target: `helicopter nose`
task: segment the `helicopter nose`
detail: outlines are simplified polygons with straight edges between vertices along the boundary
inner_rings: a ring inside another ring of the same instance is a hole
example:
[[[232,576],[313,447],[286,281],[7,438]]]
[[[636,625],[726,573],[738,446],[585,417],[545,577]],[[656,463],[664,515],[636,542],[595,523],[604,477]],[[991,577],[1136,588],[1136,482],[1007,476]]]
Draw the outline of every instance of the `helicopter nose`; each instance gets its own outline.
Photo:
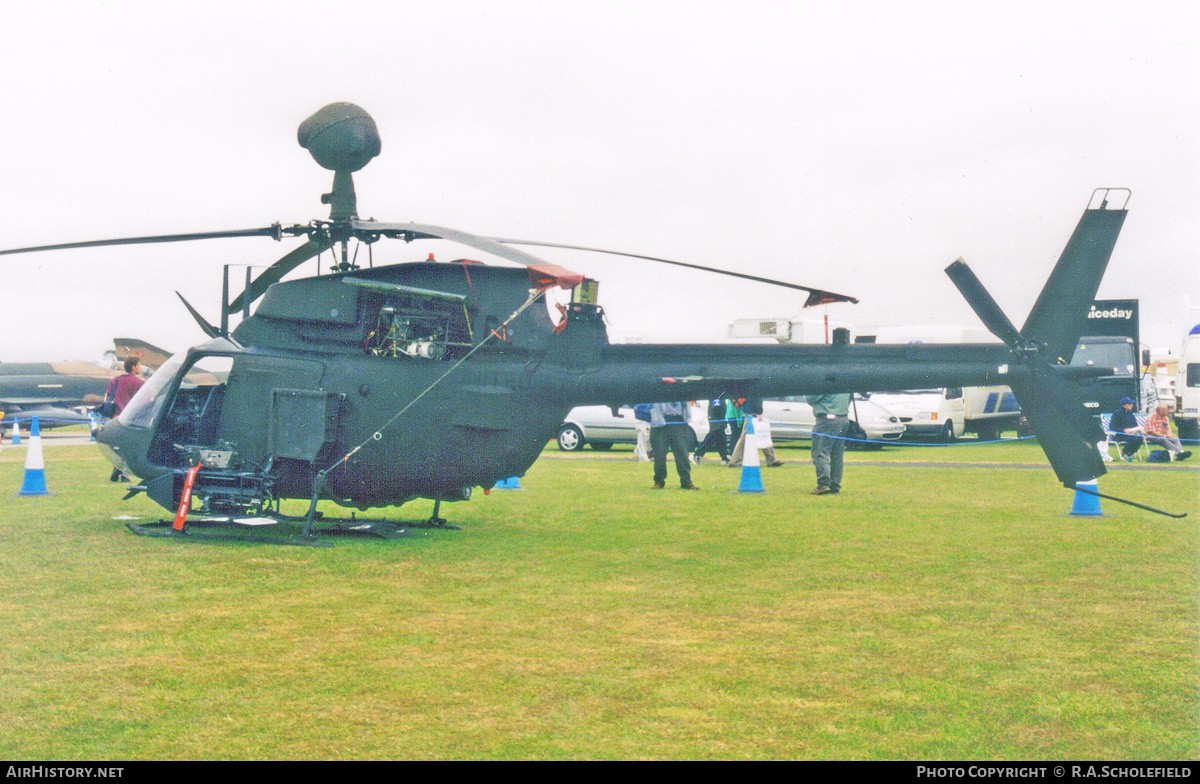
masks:
[[[130,428],[113,419],[103,425],[96,435],[96,440],[104,456],[112,463],[115,468],[128,475],[137,475],[137,471],[130,466],[129,459],[135,456],[136,452],[135,445],[136,443]]]

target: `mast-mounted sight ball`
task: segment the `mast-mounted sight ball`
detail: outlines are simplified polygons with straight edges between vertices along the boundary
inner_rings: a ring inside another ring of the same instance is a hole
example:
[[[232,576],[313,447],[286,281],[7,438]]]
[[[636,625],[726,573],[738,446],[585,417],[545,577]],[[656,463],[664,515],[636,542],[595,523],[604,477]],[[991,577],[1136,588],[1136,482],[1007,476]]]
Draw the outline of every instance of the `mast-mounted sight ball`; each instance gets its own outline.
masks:
[[[367,112],[354,104],[341,102],[327,105],[302,122],[298,130],[298,143],[308,150],[319,165],[329,170],[352,172],[360,170],[381,151],[381,141],[374,121]]]

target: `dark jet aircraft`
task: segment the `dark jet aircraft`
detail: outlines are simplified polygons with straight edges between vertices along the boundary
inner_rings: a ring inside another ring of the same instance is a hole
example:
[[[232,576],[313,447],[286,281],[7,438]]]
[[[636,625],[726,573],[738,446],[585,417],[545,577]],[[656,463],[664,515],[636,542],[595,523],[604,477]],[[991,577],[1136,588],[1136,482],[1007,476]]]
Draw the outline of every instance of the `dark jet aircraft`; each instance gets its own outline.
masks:
[[[0,363],[0,409],[3,413],[3,421],[0,425],[7,431],[15,420],[21,421],[24,428],[28,428],[28,420],[38,416],[42,427],[52,427],[70,424],[88,424],[91,420],[87,413],[81,413],[80,408],[97,406],[102,403],[109,381],[120,373],[85,362],[51,362],[47,363]]]

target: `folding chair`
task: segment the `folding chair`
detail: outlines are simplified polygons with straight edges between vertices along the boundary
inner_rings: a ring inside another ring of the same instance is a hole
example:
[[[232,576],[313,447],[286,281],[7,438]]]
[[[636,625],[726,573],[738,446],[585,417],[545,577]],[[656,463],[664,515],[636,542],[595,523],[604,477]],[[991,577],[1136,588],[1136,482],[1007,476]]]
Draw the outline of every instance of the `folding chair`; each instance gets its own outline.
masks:
[[[1124,445],[1115,437],[1121,435],[1111,431],[1110,426],[1111,414],[1102,414],[1100,418],[1102,427],[1106,436],[1106,440],[1102,445],[1098,443],[1103,461],[1110,463],[1113,459],[1108,448],[1115,445],[1118,449],[1118,455],[1122,454]],[[1145,461],[1148,457],[1149,449],[1144,437],[1136,453],[1138,459]],[[1139,426],[1144,428],[1146,417],[1141,414],[1135,414],[1136,420]]]

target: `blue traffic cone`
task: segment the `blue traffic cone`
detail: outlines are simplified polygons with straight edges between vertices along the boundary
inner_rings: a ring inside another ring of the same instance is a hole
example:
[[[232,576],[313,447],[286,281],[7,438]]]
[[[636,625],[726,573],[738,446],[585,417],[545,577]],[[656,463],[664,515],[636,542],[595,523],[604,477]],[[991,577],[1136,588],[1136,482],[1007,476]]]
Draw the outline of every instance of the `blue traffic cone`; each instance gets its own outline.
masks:
[[[1073,505],[1069,515],[1078,516],[1103,516],[1099,496],[1091,494],[1098,491],[1098,482],[1095,478],[1084,482],[1077,482]],[[1092,491],[1092,493],[1082,492],[1080,488]]]
[[[19,495],[49,495],[45,477],[43,453],[38,419],[34,417],[32,422],[23,481]]]
[[[21,445],[21,433],[19,421],[14,417],[12,428],[12,434],[11,443],[14,445]]]
[[[748,415],[745,420],[745,432],[742,471],[738,492],[765,492],[762,479],[757,442],[753,426],[753,416]]]
[[[494,485],[494,489],[523,489],[520,484],[518,477],[514,476],[507,479],[501,480]]]

